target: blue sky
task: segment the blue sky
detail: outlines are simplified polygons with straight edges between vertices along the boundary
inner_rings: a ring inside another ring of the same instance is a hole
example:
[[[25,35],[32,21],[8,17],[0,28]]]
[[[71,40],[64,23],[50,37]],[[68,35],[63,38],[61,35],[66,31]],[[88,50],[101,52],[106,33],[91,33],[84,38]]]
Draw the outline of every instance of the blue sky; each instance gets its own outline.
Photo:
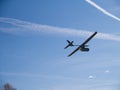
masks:
[[[119,70],[120,66],[120,57],[119,53],[120,43],[120,31],[119,33],[120,27],[120,4],[119,0],[74,0],[76,1],[70,0],[1,0],[0,3],[0,64],[0,86],[7,82],[11,83],[17,90],[89,90],[120,90],[120,74]],[[67,44],[66,39],[74,40],[75,44],[80,44],[91,35],[95,30],[99,33],[88,43],[90,50],[89,52],[76,52],[71,58],[66,56],[73,51],[75,47],[68,48],[66,51],[64,48]]]

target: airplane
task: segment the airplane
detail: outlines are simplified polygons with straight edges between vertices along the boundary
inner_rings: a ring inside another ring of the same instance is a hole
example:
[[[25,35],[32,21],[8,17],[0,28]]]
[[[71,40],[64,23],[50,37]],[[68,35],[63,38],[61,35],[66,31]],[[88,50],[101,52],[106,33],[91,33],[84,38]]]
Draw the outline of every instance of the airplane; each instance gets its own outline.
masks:
[[[97,33],[98,32],[94,32],[91,36],[80,45],[73,45],[73,41],[69,42],[71,41],[67,40],[68,44],[64,49],[68,48],[70,46],[78,46],[75,50],[68,55],[68,57],[72,55],[79,50],[83,52],[86,52],[84,51],[88,52],[89,50],[89,48],[85,48],[89,46],[85,44],[89,42],[87,41],[90,41]]]

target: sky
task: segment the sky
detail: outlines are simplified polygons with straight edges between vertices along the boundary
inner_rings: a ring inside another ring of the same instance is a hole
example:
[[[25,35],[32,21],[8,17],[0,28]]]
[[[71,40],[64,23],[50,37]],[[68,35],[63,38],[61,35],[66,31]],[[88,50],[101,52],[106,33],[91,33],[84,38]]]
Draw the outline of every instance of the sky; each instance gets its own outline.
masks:
[[[0,87],[2,87],[5,83],[9,83],[18,90],[119,90],[120,88],[120,70],[119,72],[120,64],[120,49],[120,4],[120,0],[59,0],[0,0]],[[90,51],[88,52],[82,52],[78,51],[70,57],[66,56],[71,53],[71,52],[78,47],[71,47],[64,49],[67,44],[66,40],[74,41],[74,44],[80,45],[83,42],[95,31],[99,33],[88,43]]]

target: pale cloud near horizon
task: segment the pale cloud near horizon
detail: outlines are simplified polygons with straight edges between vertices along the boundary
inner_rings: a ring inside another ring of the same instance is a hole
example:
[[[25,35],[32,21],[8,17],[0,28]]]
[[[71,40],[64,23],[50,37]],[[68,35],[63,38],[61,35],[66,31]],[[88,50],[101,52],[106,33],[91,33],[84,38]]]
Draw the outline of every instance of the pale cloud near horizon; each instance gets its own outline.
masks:
[[[40,74],[30,73],[20,72],[22,73],[18,72],[20,73],[14,72],[0,72],[0,76],[10,76],[8,77],[12,76],[16,77],[14,76],[19,77],[23,77],[27,78],[25,77],[30,78],[40,78],[53,79],[67,80],[77,80],[77,78],[69,77],[62,76],[56,75],[52,75]]]
[[[94,32],[91,32],[87,30],[81,30],[77,29],[65,28],[55,26],[45,25],[33,23],[25,21],[19,20],[20,19],[8,18],[0,17],[0,23],[9,25],[7,27],[3,27],[5,26],[0,27],[0,31],[2,32],[9,33],[26,33],[26,32],[28,33],[33,32],[38,34],[39,33],[48,33],[57,34],[61,34],[67,36],[73,36],[77,37],[75,36],[80,37],[89,36]],[[99,39],[110,40],[116,41],[120,41],[120,37],[116,35],[109,34],[103,33],[99,33],[98,31],[98,33],[95,37]]]
[[[65,89],[72,90],[76,89],[77,90],[82,89],[86,90],[90,89],[88,90],[93,90],[93,88],[96,90],[102,90],[100,89],[105,90],[114,90],[114,85],[118,84],[119,82],[116,80],[109,80],[103,79],[105,80],[101,79],[96,79],[96,76],[90,75],[88,78],[87,80],[87,78],[83,80],[79,78],[75,77],[68,77],[60,76],[56,76],[52,75],[54,76],[40,74],[26,73],[22,72],[24,73],[9,72],[0,72],[0,75],[5,76],[10,76],[8,77],[12,76],[23,77],[27,78],[25,77],[30,78],[43,78],[50,79],[54,80],[52,79],[58,80],[56,79],[63,80],[68,80],[77,82],[80,81],[79,84],[75,84],[71,86],[66,85],[68,84],[63,85],[65,84],[61,84],[56,87],[54,87],[54,89],[63,90],[67,90]],[[52,90],[51,88],[50,90]]]

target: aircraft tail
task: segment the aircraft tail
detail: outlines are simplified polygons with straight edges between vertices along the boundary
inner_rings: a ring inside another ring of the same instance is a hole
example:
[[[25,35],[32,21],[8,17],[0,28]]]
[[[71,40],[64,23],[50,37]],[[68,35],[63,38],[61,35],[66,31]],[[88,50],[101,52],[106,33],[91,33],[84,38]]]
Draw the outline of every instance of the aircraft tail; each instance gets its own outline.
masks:
[[[68,44],[64,49],[68,48],[70,46],[74,46],[73,43],[73,41],[71,41],[67,40]]]

